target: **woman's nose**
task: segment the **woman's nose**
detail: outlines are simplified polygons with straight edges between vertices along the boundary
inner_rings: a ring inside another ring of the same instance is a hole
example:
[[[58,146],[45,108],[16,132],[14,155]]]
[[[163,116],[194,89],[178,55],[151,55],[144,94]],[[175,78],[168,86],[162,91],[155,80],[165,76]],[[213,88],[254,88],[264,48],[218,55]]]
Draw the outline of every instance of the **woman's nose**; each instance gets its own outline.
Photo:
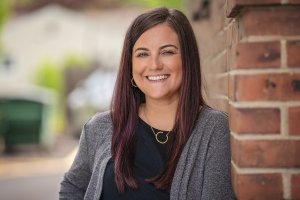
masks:
[[[153,56],[152,55],[151,60],[149,64],[149,68],[152,70],[159,70],[163,68],[163,65],[159,57],[160,56]]]

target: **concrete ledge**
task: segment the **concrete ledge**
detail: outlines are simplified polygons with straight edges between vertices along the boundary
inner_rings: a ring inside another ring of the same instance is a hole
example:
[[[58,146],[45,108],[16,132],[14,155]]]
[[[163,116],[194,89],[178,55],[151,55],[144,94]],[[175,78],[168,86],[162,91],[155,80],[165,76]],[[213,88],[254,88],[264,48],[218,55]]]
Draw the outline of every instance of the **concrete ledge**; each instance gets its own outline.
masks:
[[[248,7],[258,7],[258,6],[262,7],[267,6],[272,6],[291,5],[300,5],[300,1],[298,0],[226,0],[226,16],[229,18],[234,18],[240,13],[243,8]]]

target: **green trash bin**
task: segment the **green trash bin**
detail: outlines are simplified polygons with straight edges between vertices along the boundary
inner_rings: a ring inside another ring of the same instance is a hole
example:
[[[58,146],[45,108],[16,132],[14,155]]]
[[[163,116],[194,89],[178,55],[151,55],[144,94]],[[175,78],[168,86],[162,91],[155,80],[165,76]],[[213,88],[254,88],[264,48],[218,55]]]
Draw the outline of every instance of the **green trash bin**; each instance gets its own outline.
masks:
[[[43,147],[49,148],[52,144],[53,140],[53,133],[49,124],[49,122],[51,115],[52,106],[49,102],[45,102],[43,99],[48,96],[49,99],[49,93],[43,91],[43,89],[34,87],[29,90],[16,94],[12,92],[4,94],[4,92],[0,90],[0,133],[3,139],[6,150],[11,150],[15,145],[22,144],[37,144]]]

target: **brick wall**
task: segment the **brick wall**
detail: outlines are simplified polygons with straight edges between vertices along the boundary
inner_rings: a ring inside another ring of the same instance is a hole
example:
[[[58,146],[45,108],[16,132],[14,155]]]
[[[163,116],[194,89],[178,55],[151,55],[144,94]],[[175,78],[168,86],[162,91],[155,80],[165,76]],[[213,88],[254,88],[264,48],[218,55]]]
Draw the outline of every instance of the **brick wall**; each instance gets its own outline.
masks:
[[[232,161],[232,170],[234,190],[238,198],[242,200],[251,199],[300,199],[300,0],[210,0],[210,18],[194,21],[193,25],[199,42],[202,71],[205,77],[206,85],[206,99],[211,106],[225,111],[229,113],[231,133]],[[201,1],[191,1],[195,4]],[[191,7],[192,12],[196,11]]]

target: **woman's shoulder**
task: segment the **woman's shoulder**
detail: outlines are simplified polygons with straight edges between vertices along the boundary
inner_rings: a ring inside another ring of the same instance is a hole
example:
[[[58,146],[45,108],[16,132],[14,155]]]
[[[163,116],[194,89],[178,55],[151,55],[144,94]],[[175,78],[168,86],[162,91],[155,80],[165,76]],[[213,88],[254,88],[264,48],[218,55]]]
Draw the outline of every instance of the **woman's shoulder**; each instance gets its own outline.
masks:
[[[103,112],[99,112],[97,113],[88,120],[84,126],[84,130],[86,137],[90,139],[92,141],[99,141],[99,139],[110,139],[112,134],[112,126],[111,113],[110,111],[107,111]]]
[[[208,106],[203,106],[199,114],[198,124],[199,123],[206,121],[212,121],[216,123],[223,123],[227,124],[228,122],[228,115],[227,113],[213,108]]]
[[[105,111],[103,112],[99,112],[97,113],[88,120],[85,125],[86,126],[97,128],[97,126],[102,125],[111,125],[112,123],[111,116],[111,112],[109,111]]]
[[[208,106],[203,106],[203,107],[200,112],[199,115],[195,128],[197,133],[204,133],[204,135],[214,135],[214,137],[221,137],[225,134],[228,134],[229,132],[228,116],[225,112],[218,110],[215,109]]]

